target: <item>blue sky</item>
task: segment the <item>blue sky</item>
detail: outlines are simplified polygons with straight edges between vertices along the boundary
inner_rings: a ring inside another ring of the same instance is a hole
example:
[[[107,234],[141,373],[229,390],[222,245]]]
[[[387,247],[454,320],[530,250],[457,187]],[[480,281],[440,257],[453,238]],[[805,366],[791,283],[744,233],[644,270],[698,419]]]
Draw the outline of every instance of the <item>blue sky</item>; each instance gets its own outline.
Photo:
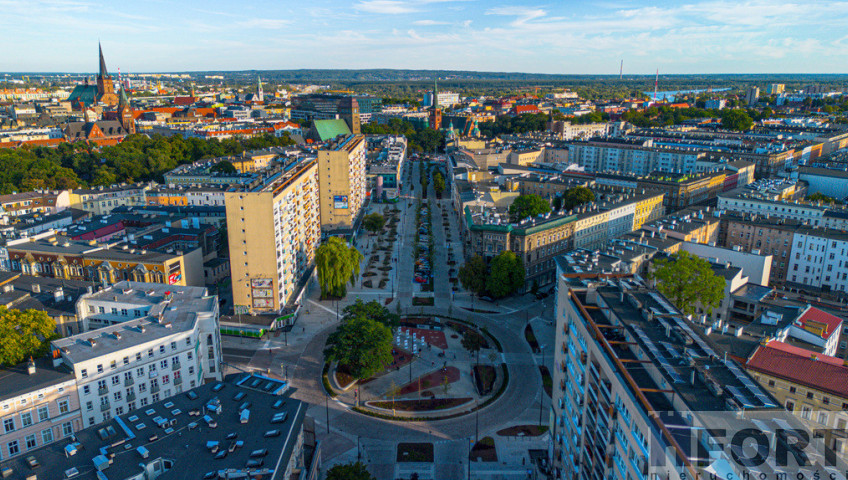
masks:
[[[0,71],[95,71],[98,38],[102,41],[109,69],[125,72],[313,68],[373,68],[450,69],[576,74],[585,73],[617,74],[621,58],[627,74],[652,74],[657,67],[664,73],[845,73],[848,59],[848,2],[684,0],[659,2],[483,0],[310,0],[174,1],[0,0]]]

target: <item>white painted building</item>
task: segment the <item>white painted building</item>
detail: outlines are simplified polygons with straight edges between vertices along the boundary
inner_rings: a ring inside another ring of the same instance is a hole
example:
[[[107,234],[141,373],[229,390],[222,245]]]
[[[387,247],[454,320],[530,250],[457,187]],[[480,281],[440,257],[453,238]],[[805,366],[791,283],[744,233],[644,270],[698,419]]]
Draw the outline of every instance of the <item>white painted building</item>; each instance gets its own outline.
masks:
[[[843,233],[828,229],[802,228],[794,233],[792,241],[792,251],[787,274],[787,281],[798,284],[807,285],[819,289],[844,292],[848,290],[848,234]]]
[[[218,324],[219,313],[217,297],[207,295],[206,288],[122,281],[104,290],[81,297],[77,305],[78,317],[84,326],[103,326],[96,329],[54,341],[51,345],[56,366],[63,364],[72,369],[75,378],[84,425],[90,426],[178,394],[208,381],[221,379],[221,345]]]

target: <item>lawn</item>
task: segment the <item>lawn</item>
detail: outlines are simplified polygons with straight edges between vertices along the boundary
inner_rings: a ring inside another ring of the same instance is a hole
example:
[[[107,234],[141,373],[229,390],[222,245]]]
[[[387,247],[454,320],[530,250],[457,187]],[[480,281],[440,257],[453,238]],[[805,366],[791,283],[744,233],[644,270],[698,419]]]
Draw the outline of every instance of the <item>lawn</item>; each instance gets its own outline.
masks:
[[[552,384],[553,386],[551,374],[546,366],[539,366],[540,372],[542,376],[543,384],[544,389],[548,396],[552,398]]]
[[[470,454],[472,462],[478,460],[485,462],[498,462],[497,455],[494,439],[490,437],[484,437],[477,442],[473,447]]]
[[[539,345],[537,340],[533,332],[532,327],[528,324],[525,328],[524,332],[526,340],[534,353],[539,351]]]
[[[496,377],[496,372],[494,367],[490,365],[476,365],[473,367],[475,384],[479,393],[483,395],[491,393]]]

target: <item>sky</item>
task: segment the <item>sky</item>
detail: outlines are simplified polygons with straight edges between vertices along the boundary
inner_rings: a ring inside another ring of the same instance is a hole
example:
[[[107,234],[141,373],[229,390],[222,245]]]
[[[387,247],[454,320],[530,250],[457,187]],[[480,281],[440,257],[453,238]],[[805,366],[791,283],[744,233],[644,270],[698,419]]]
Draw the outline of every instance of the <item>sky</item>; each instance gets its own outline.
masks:
[[[697,0],[620,2],[616,0],[585,1],[479,0],[310,0],[174,1],[0,0],[0,72],[31,71],[94,72],[97,68],[97,42],[101,40],[109,71],[133,72],[271,69],[365,69],[370,68],[435,69],[570,74],[617,74],[623,58],[625,74],[682,73],[845,73],[848,67],[848,1],[753,1]]]

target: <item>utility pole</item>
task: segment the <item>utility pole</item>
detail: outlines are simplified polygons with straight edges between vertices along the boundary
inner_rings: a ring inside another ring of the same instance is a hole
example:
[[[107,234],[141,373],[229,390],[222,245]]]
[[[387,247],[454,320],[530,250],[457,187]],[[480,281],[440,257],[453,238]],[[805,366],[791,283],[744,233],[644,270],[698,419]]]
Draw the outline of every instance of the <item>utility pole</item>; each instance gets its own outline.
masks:
[[[329,415],[328,400],[328,396],[325,396],[325,403],[327,422],[327,432],[329,435],[330,431],[330,422]]]

